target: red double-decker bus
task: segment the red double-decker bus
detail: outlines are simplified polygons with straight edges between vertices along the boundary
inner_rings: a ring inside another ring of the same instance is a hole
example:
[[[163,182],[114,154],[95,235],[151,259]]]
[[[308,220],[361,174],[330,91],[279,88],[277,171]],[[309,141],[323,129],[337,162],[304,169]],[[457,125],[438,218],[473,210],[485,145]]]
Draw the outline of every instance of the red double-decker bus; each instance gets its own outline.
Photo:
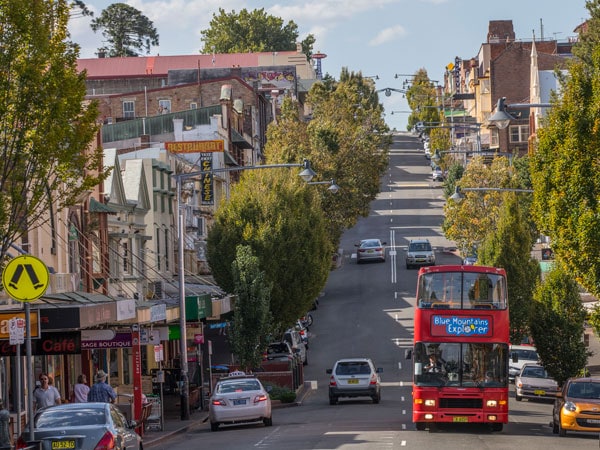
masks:
[[[421,268],[418,275],[414,323],[414,347],[407,354],[407,359],[412,359],[413,381],[413,420],[418,430],[423,430],[431,423],[489,423],[493,431],[501,431],[508,418],[509,319],[506,274],[504,269],[480,266],[447,265]]]

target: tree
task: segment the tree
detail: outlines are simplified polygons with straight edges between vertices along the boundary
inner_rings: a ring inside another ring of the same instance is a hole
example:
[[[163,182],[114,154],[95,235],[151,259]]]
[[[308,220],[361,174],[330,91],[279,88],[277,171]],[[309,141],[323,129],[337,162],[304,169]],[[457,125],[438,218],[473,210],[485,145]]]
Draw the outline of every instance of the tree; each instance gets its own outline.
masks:
[[[439,103],[436,88],[430,80],[426,69],[422,68],[416,72],[411,81],[410,87],[406,90],[406,98],[409,106],[412,112],[408,119],[407,129],[412,131],[417,123],[421,122],[429,126],[440,123],[440,116]],[[429,129],[425,129],[424,133],[429,135]]]
[[[30,230],[41,224],[51,208],[62,208],[76,203],[78,197],[105,178],[105,174],[95,175],[102,166],[102,149],[89,150],[90,145],[99,131],[96,122],[98,115],[96,104],[85,101],[85,74],[77,73],[77,46],[68,40],[69,0],[49,0],[31,2],[1,2],[0,7],[0,21],[3,31],[0,36],[0,65],[2,72],[0,85],[0,260],[4,260],[11,245]]]
[[[295,50],[299,34],[297,25],[291,20],[286,25],[281,18],[268,15],[263,8],[250,11],[243,9],[237,14],[234,10],[229,13],[220,7],[218,15],[214,13],[209,25],[211,27],[201,31],[203,44],[202,53],[236,53],[290,51]],[[303,52],[309,59],[312,55],[312,48],[316,38],[310,33],[301,43]]]
[[[541,276],[541,272],[538,261],[531,256],[532,241],[531,228],[521,205],[521,196],[526,195],[510,192],[506,192],[500,209],[498,221],[492,231],[486,237],[478,248],[478,264],[504,268],[507,274],[507,285],[509,302],[510,324],[510,342],[520,342],[523,336],[529,334],[529,324],[531,316],[533,292]]]
[[[534,294],[534,305],[532,319],[530,323],[531,332],[542,364],[551,376],[561,385],[569,378],[577,375],[586,365],[588,355],[582,339],[584,328],[585,311],[581,303],[578,286],[571,276],[563,271],[559,265],[553,270],[547,274],[543,284],[539,285]]]
[[[361,74],[350,73],[345,69],[341,72],[340,81],[328,85],[320,83],[315,84],[309,94],[308,102],[312,107],[312,120],[307,124],[300,115],[298,104],[286,98],[278,123],[269,126],[265,155],[269,163],[284,163],[308,158],[321,180],[334,179],[340,187],[340,195],[333,195],[325,189],[319,190],[332,244],[336,249],[344,230],[353,226],[360,216],[368,216],[370,203],[380,191],[380,179],[387,167],[389,142],[388,129],[383,119],[383,112],[372,80],[363,78]]]
[[[260,270],[258,257],[254,256],[250,246],[239,245],[236,250],[236,258],[232,265],[232,272],[234,284],[234,292],[236,296],[236,307],[234,313],[233,323],[230,329],[229,340],[233,352],[237,357],[242,368],[247,369],[252,369],[260,366],[262,358],[262,353],[268,344],[268,337],[271,331],[272,319],[269,306],[271,289],[265,279],[265,273]]]
[[[235,288],[232,266],[238,245],[249,245],[259,261],[260,270],[265,273],[265,282],[272,287],[270,305],[275,327],[280,331],[290,326],[310,309],[315,299],[324,286],[330,270],[332,249],[325,227],[325,222],[319,202],[317,190],[312,186],[308,186],[298,177],[296,172],[286,168],[244,171],[239,182],[232,190],[230,199],[217,210],[214,223],[209,231],[207,241],[207,259],[216,282],[227,292],[233,292]]]
[[[99,52],[107,52],[109,57],[139,56],[140,52],[145,51],[149,55],[151,47],[159,45],[159,36],[151,21],[138,10],[133,7],[123,3],[114,3],[105,8],[99,17],[95,18],[91,21],[91,27],[93,31],[103,30],[102,35],[106,40],[107,46],[98,49]]]
[[[568,76],[561,77],[560,98],[554,96],[546,117],[538,133],[538,145],[532,157],[531,176],[535,193],[533,209],[534,216],[540,230],[550,237],[551,243],[557,262],[569,273],[573,274],[577,282],[596,297],[600,296],[600,208],[600,180],[598,176],[600,144],[600,136],[598,124],[598,111],[600,107],[600,86],[597,81],[600,77],[600,1],[591,1],[585,3],[592,15],[588,30],[581,33],[582,45],[576,44],[572,53],[579,55],[570,62]]]

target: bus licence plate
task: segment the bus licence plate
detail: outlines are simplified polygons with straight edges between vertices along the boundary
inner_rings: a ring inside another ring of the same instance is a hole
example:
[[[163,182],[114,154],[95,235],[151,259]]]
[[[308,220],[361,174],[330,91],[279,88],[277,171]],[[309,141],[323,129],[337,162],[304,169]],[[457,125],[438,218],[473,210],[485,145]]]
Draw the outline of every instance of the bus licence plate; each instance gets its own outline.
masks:
[[[542,396],[546,394],[545,390],[541,390],[537,389],[539,390],[534,390],[534,395],[540,395]]]
[[[63,440],[59,441],[52,441],[52,442],[51,446],[52,450],[59,449],[75,449],[75,440]]]
[[[463,423],[467,423],[468,421],[468,417],[464,416],[455,416],[457,417],[453,417],[453,422]]]
[[[358,384],[359,382],[359,380],[357,379],[349,379],[348,382],[348,384]]]

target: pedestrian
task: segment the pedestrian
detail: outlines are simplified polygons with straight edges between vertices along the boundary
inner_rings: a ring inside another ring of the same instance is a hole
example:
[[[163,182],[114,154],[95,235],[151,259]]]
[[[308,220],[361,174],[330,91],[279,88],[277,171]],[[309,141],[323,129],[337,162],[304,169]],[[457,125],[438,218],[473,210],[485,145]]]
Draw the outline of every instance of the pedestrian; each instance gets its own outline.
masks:
[[[61,404],[61,398],[59,393],[57,389],[53,386],[49,385],[49,377],[45,372],[39,375],[40,386],[34,390],[33,395],[37,409],[48,407]]]
[[[117,396],[116,393],[110,385],[106,383],[107,378],[107,374],[103,370],[99,370],[95,378],[95,383],[90,389],[88,393],[87,400],[89,402],[97,402],[114,403]]]
[[[85,374],[79,375],[76,383],[73,388],[73,403],[83,403],[87,402],[88,394],[91,388],[87,384],[87,378]]]

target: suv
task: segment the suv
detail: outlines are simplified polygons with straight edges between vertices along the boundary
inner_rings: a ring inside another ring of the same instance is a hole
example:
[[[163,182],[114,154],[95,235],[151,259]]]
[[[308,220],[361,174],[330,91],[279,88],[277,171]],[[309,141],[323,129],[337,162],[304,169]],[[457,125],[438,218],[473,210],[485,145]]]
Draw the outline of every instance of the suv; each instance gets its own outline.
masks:
[[[511,345],[509,349],[509,381],[514,381],[516,376],[518,375],[523,367],[527,363],[532,363],[537,364],[539,359],[537,351],[534,346],[526,345]]]
[[[379,403],[381,399],[381,380],[379,375],[384,369],[375,367],[371,359],[367,358],[349,358],[338,360],[334,365],[332,369],[327,369],[325,373],[330,374],[329,389],[329,397],[330,405],[335,405],[340,397],[356,397],[367,396],[372,398],[373,403]]]
[[[406,268],[409,269],[415,266],[424,266],[435,265],[435,255],[432,247],[428,239],[414,239],[409,242],[406,258]]]
[[[303,365],[307,365],[307,353],[308,353],[306,345],[302,338],[301,334],[297,330],[293,329],[288,329],[284,334],[282,340],[288,343],[292,349],[293,352],[298,354]]]

